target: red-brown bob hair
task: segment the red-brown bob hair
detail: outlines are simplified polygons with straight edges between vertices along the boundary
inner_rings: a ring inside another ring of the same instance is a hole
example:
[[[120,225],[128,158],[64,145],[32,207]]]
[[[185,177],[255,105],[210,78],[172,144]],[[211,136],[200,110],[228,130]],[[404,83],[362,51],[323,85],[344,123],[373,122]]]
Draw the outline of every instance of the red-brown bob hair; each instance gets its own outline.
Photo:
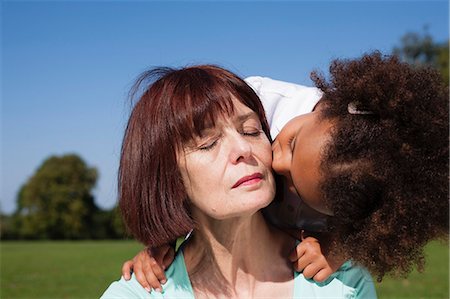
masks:
[[[220,67],[212,65],[200,65],[180,69],[164,68],[155,68],[140,75],[131,91],[132,98],[138,93],[142,94],[133,109],[127,125],[122,146],[118,178],[119,205],[123,219],[129,232],[138,240],[147,246],[153,247],[173,242],[177,237],[184,235],[194,228],[194,222],[190,215],[189,203],[177,162],[177,153],[183,149],[183,145],[190,141],[196,136],[200,136],[206,124],[214,124],[219,116],[233,113],[233,97],[255,112],[259,117],[264,132],[270,141],[269,128],[261,101],[251,87],[236,75]]]

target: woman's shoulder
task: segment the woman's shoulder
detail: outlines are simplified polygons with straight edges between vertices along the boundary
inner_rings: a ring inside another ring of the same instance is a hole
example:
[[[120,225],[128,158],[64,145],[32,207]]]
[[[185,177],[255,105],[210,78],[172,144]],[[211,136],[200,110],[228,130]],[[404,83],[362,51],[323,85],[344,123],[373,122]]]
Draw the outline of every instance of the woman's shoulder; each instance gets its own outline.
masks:
[[[372,277],[366,269],[357,265],[350,261],[347,261],[334,273],[324,282],[320,283],[314,281],[310,279],[306,279],[301,273],[295,276],[295,285],[296,294],[311,294],[311,298],[338,298],[375,299],[377,298],[375,288]],[[295,295],[294,298],[298,298]]]
[[[106,290],[100,298],[101,299],[107,299],[130,298],[157,298],[154,293],[150,293],[145,290],[137,281],[133,273],[131,280],[125,280],[122,276],[121,279],[112,283]]]
[[[111,284],[101,297],[101,299],[135,298],[144,298],[148,299],[165,298],[194,298],[194,294],[185,265],[182,251],[179,251],[173,262],[166,272],[167,282],[162,286],[164,292],[160,293],[153,291],[150,293],[143,288],[136,279],[134,273],[131,278],[131,279],[127,281],[123,277],[119,280]]]

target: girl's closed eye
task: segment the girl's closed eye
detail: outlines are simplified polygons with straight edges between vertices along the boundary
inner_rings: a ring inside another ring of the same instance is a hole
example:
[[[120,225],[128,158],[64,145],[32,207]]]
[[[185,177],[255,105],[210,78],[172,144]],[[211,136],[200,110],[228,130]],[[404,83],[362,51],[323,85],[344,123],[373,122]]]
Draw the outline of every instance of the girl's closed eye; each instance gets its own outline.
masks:
[[[289,140],[289,146],[291,150],[291,152],[294,152],[296,140],[297,135],[293,135]]]

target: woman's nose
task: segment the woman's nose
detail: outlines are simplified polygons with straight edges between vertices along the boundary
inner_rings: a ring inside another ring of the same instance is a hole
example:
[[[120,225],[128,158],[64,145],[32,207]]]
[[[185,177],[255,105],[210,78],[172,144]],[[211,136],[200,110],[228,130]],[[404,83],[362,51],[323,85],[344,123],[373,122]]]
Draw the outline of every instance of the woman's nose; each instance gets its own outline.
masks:
[[[239,134],[234,134],[234,136],[230,139],[230,143],[231,151],[230,150],[231,159],[233,163],[237,163],[243,161],[244,161],[252,156],[252,149],[251,145],[249,141],[245,139],[245,137]]]
[[[290,178],[290,169],[292,154],[289,152],[283,151],[283,149],[280,143],[276,140],[275,140],[272,146],[273,156],[272,167],[275,172],[280,175]]]

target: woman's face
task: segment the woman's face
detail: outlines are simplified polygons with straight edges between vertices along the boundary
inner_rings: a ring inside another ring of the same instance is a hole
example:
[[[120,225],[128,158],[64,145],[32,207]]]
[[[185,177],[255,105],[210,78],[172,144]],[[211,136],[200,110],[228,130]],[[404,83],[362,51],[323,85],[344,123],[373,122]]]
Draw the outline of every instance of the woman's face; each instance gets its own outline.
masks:
[[[321,150],[329,139],[329,133],[332,123],[326,120],[320,120],[318,110],[310,113],[296,117],[287,123],[278,135],[272,146],[273,152],[273,160],[272,167],[275,172],[285,177],[287,185],[290,191],[299,195],[303,200],[307,204],[318,211],[331,216],[332,212],[324,206],[319,189],[319,185],[321,177],[320,172]]]
[[[217,120],[215,126],[204,130],[201,137],[197,137],[189,144],[185,145],[184,150],[178,157],[179,166],[187,193],[193,205],[207,215],[215,219],[225,219],[239,216],[250,215],[269,204],[273,200],[275,193],[275,182],[271,170],[272,156],[271,145],[263,130],[257,114],[238,100],[234,100],[234,114],[230,116],[225,116]]]

